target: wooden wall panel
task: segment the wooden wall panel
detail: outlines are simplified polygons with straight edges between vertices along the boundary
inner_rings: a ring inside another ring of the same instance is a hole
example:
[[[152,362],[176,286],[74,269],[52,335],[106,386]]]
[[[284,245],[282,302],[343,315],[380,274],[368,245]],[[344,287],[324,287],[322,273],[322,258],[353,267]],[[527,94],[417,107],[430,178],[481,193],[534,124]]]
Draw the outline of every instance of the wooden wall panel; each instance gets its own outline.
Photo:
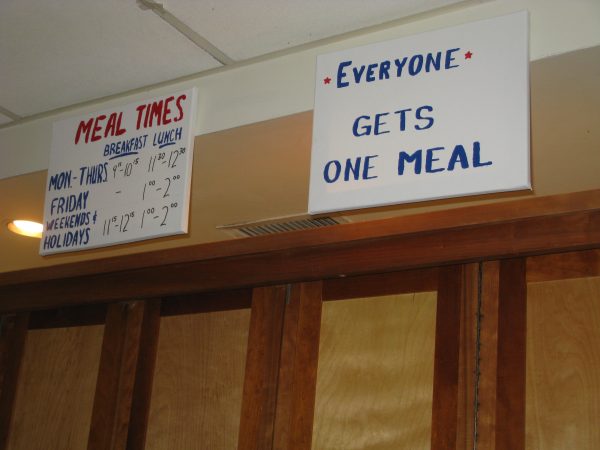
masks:
[[[86,449],[88,439],[104,326],[103,325],[35,330],[28,332],[22,368],[17,390],[13,421],[7,448],[12,449],[43,450],[50,449]]]
[[[319,356],[315,418],[313,433],[313,450],[385,449],[430,449],[431,433],[434,353],[436,313],[436,293],[423,293],[348,300],[323,303],[323,310]]]
[[[146,443],[146,449],[234,449],[237,445],[250,313],[247,309],[165,317],[161,318],[157,358]]]
[[[527,351],[526,446],[529,450],[595,449],[600,447],[600,277],[528,284]]]

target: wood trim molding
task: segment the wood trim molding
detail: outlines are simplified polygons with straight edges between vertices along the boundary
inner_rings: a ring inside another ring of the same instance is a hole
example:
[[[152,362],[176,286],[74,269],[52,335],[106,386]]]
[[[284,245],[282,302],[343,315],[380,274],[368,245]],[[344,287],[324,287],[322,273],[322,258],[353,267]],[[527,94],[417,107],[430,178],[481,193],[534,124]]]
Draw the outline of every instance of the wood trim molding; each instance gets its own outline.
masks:
[[[370,275],[363,275],[352,277],[337,278],[325,280],[323,284],[323,300],[343,300],[353,298],[371,297],[396,294],[435,291],[438,289],[438,267],[424,269],[410,270],[398,272],[393,272]]]
[[[48,310],[35,311],[31,312],[29,320],[29,329],[42,329],[77,326],[96,325],[105,324],[107,309],[107,304],[92,304],[90,305],[80,305]]]
[[[295,282],[430,267],[441,265],[569,251],[600,248],[600,190],[581,193],[495,204],[386,220],[298,232],[148,253],[0,275],[0,313],[51,308],[75,304],[109,302],[139,298],[152,298],[182,295],[215,290],[243,288],[260,285]]]
[[[138,269],[225,258],[248,256],[260,253],[289,251],[295,249],[311,246],[321,247],[357,241],[387,238],[400,235],[416,234],[426,232],[476,226],[484,224],[502,223],[579,212],[600,210],[600,189],[589,191],[503,202],[444,210],[388,219],[342,225],[312,230],[284,233],[276,235],[196,245],[192,246],[79,262],[13,272],[0,273],[0,286],[14,284],[123,271],[129,272]]]
[[[242,309],[250,309],[252,302],[252,289],[241,289],[239,290],[226,290],[215,292],[208,292],[188,295],[168,297],[168,301],[163,301],[161,307],[161,317],[179,315],[231,310]]]
[[[582,278],[600,276],[600,249],[595,249],[584,251],[563,253],[535,256],[527,258],[527,282],[532,283],[563,279]]]

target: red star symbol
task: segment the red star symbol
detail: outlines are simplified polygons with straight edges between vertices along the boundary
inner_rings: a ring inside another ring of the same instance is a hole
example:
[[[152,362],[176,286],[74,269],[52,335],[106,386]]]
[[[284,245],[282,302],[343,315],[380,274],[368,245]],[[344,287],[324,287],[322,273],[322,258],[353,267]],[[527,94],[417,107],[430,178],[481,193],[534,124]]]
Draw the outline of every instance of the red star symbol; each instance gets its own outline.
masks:
[[[467,59],[471,59],[471,58],[473,54],[471,51],[467,51],[464,56],[466,60]]]
[[[325,77],[323,81],[325,85],[330,84],[331,80],[331,78],[330,77],[326,77],[326,79]]]

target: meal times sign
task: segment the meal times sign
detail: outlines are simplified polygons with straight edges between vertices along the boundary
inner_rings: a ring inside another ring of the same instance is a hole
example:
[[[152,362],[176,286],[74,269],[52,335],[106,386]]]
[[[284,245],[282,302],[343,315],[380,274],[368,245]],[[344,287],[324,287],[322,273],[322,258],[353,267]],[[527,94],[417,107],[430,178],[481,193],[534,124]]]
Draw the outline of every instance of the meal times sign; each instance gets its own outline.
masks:
[[[528,42],[528,13],[520,12],[511,15],[320,56],[317,60],[309,207],[309,213],[318,213],[530,188]]]
[[[191,89],[155,98],[136,102],[109,110],[67,119],[54,123],[44,211],[44,230],[40,245],[40,254],[47,255],[55,253],[87,249],[187,232],[193,149],[193,126],[196,106],[196,89]]]

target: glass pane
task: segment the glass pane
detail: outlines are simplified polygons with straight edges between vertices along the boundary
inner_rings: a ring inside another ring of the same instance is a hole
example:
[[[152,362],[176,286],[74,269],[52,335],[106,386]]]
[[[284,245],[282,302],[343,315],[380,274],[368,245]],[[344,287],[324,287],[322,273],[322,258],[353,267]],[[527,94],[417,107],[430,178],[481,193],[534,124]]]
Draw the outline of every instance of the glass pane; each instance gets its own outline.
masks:
[[[232,449],[237,448],[250,313],[250,309],[165,317],[161,319],[158,349],[146,445],[146,449]]]
[[[34,330],[28,331],[17,391],[13,420],[9,436],[8,449],[86,449],[87,445],[103,336],[104,325]]]
[[[379,297],[325,302],[323,308],[317,382],[315,419],[313,433],[313,450],[390,449],[430,449],[436,309],[436,291],[427,293],[394,295]]]
[[[528,284],[527,317],[526,431],[527,450],[595,449],[600,447],[600,278],[596,277],[534,283]]]

